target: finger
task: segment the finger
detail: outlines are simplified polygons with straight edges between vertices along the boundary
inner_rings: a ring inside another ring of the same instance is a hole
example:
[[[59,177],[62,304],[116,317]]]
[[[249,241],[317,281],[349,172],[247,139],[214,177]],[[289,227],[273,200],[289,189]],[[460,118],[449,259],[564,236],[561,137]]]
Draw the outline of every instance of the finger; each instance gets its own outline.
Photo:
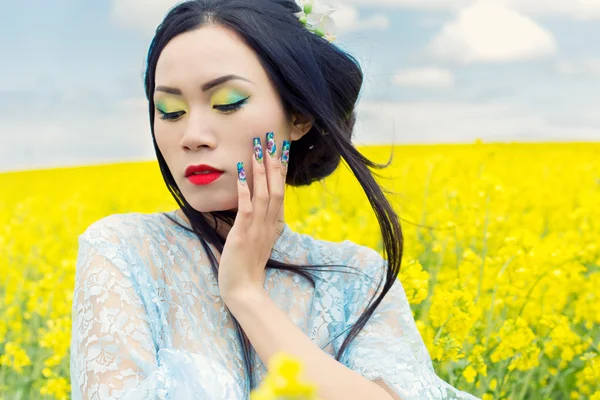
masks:
[[[262,226],[268,208],[269,196],[268,186],[264,161],[264,156],[260,138],[253,138],[254,154],[252,163],[253,167],[253,191],[252,196],[253,218]]]
[[[277,150],[274,133],[270,132],[267,135],[267,142],[268,156],[266,157],[266,171],[269,195],[269,204],[266,219],[267,222],[277,222],[282,201],[283,201],[284,189],[281,172],[282,166],[280,161],[277,157]]]
[[[252,220],[252,215],[253,211],[249,187],[248,187],[246,174],[243,162],[239,162],[237,165],[238,173],[237,185],[238,193],[238,211],[234,223],[242,228],[243,231],[247,231]]]

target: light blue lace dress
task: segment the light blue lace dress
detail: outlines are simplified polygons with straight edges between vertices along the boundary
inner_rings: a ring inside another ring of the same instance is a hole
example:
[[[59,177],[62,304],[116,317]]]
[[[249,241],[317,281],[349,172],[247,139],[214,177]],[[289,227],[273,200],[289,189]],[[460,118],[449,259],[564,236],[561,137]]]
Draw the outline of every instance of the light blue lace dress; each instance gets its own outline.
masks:
[[[241,349],[232,320],[219,295],[218,286],[207,257],[196,236],[173,223],[163,214],[128,213],[111,215],[94,223],[80,236],[72,314],[73,321],[70,359],[72,399],[161,399],[241,400],[249,397],[248,381],[244,373]],[[316,289],[302,276],[285,271],[267,270],[265,289],[275,302],[312,341],[333,357],[348,332],[348,328],[356,322],[376,288],[386,263],[375,250],[350,242],[327,242],[292,231],[287,224],[273,249],[273,259],[290,263],[341,264],[358,268],[364,275],[348,269],[316,272]],[[446,399],[477,399],[469,394],[457,390],[436,376],[427,350],[417,329],[402,285],[398,280],[365,327],[348,348],[340,362],[371,380],[381,379],[403,400]],[[260,383],[266,374],[265,365],[254,352],[255,380]],[[173,210],[167,214],[183,224],[188,224]]]

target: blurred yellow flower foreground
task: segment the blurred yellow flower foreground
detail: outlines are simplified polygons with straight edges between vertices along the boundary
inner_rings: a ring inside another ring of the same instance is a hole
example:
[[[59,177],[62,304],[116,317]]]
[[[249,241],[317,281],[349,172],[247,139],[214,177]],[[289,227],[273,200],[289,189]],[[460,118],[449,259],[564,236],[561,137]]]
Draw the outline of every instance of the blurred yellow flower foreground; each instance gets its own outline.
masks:
[[[600,400],[600,148],[600,144],[487,144],[479,142],[471,145],[395,146],[393,165],[380,173],[379,182],[391,192],[387,196],[403,220],[405,251],[400,279],[406,291],[418,327],[429,350],[438,375],[456,387],[485,399],[541,399]],[[68,399],[71,310],[78,237],[92,222],[114,213],[171,211],[177,208],[163,182],[156,163],[150,162],[0,174],[0,377],[0,399]],[[329,179],[306,188],[288,188],[286,195],[286,221],[293,230],[330,241],[350,240],[382,251],[381,235],[369,202],[344,164]],[[284,356],[271,369],[272,376],[256,391],[254,400],[301,392],[310,399],[310,384],[296,381],[299,366]],[[380,164],[389,160],[389,146],[360,148],[364,154]]]
[[[320,400],[316,395],[317,389],[315,386],[307,382],[302,381],[300,376],[302,372],[303,368],[300,362],[291,355],[284,353],[278,353],[268,363],[268,373],[259,387],[251,393],[250,400]]]

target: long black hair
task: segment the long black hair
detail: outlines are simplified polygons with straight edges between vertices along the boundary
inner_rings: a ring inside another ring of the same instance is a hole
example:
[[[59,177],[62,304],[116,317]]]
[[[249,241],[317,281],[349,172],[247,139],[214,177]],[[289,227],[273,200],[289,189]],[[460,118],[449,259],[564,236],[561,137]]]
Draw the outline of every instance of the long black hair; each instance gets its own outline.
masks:
[[[218,277],[218,263],[208,244],[212,244],[221,253],[225,242],[212,225],[223,222],[231,226],[235,219],[235,211],[223,211],[207,213],[213,220],[213,224],[209,223],[203,214],[192,208],[182,195],[157,145],[154,133],[155,106],[153,100],[156,66],[162,49],[176,36],[199,28],[207,24],[217,24],[233,31],[255,52],[279,94],[287,115],[298,114],[315,118],[311,130],[300,139],[291,143],[290,158],[286,183],[292,186],[309,185],[332,174],[343,159],[360,183],[376,215],[382,232],[385,258],[382,268],[387,267],[383,289],[377,298],[377,291],[358,320],[351,328],[335,357],[339,361],[347,347],[364,326],[376,308],[395,282],[400,271],[403,248],[403,237],[399,219],[374,176],[373,168],[381,169],[390,165],[391,159],[385,164],[377,164],[364,157],[352,144],[352,134],[356,117],[355,108],[363,82],[363,73],[357,60],[343,50],[307,29],[294,14],[301,10],[294,0],[188,0],[171,8],[157,29],[149,49],[145,79],[145,90],[149,105],[149,114],[154,145],[160,169],[165,183],[186,216],[209,257],[214,274]],[[292,265],[269,259],[265,268],[285,270],[300,274],[315,286],[315,280],[308,270],[324,268],[331,270],[331,265]],[[255,388],[251,359],[252,351],[251,344],[236,319],[232,316],[241,342],[250,390]],[[188,228],[168,217],[183,228]]]

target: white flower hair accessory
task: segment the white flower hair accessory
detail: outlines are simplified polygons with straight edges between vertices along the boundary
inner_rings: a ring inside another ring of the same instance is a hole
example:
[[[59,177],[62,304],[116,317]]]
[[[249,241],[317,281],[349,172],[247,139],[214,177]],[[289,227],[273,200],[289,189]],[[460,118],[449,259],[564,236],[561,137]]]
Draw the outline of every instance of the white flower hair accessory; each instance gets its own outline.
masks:
[[[318,0],[295,0],[298,5],[302,8],[302,11],[294,14],[307,29],[320,37],[324,38],[330,42],[333,42],[336,38],[336,26],[334,20],[329,16],[334,12],[339,10],[322,4],[318,4]]]

